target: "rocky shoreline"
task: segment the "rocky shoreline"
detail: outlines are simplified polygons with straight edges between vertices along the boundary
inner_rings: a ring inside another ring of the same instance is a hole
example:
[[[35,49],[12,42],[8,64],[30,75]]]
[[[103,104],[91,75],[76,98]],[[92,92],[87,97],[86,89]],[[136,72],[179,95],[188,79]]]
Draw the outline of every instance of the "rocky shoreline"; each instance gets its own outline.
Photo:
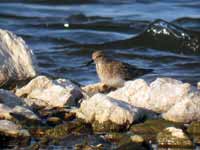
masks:
[[[10,32],[0,29],[0,83],[1,87],[0,92],[0,126],[1,148],[12,146],[26,147],[28,149],[48,148],[51,145],[63,145],[67,146],[66,141],[71,142],[75,149],[116,149],[120,150],[129,149],[149,149],[152,144],[156,144],[160,147],[169,147],[193,149],[195,146],[200,144],[200,93],[198,88],[178,80],[170,78],[158,78],[150,83],[142,79],[138,79],[131,81],[127,81],[124,86],[118,89],[111,89],[100,83],[83,87],[67,79],[52,79],[46,76],[40,75],[37,70],[36,61],[32,52],[21,38]]]

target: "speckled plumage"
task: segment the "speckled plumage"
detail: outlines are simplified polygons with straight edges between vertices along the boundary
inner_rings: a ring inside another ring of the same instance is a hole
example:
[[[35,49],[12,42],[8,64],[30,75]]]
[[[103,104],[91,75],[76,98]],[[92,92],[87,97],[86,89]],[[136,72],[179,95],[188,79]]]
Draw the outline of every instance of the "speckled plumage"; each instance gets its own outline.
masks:
[[[92,55],[92,59],[93,59],[96,65],[96,70],[101,82],[109,86],[114,87],[118,87],[123,86],[123,85],[126,80],[130,80],[148,73],[153,71],[150,69],[144,69],[138,68],[132,65],[125,63],[113,60],[109,58],[101,51],[95,51]]]

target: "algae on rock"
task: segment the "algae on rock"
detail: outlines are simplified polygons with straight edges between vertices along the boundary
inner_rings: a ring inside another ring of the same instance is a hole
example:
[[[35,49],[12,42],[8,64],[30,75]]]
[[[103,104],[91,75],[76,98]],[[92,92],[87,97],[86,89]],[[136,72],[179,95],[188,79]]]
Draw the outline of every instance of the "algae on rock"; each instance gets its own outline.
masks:
[[[178,127],[182,127],[182,124],[176,123],[175,123],[168,121],[160,119],[155,119],[151,120],[148,120],[143,123],[135,124],[132,125],[130,129],[130,130],[133,134],[137,134],[142,136],[145,140],[147,142],[149,141],[156,142],[156,138],[157,134],[167,127],[173,127],[171,126]]]
[[[166,128],[157,135],[158,146],[159,145],[161,147],[175,147],[184,148],[193,147],[192,141],[190,139],[183,131],[184,130],[173,127],[169,127],[167,128]]]

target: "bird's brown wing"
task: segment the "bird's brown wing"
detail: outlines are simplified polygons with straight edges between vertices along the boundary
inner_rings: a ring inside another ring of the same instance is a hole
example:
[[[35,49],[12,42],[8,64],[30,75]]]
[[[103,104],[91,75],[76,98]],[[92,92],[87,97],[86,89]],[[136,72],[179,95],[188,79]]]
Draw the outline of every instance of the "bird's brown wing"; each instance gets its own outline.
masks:
[[[143,75],[148,73],[152,72],[152,69],[147,69],[137,68],[136,66],[125,63],[120,62],[116,62],[119,64],[117,66],[119,67],[115,70],[119,70],[117,71],[122,75],[125,80],[130,80]]]

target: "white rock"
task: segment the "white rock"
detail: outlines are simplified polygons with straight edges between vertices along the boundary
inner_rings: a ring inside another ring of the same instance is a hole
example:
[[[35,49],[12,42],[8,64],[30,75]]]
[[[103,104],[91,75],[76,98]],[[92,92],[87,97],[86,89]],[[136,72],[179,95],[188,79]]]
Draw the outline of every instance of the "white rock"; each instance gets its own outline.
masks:
[[[82,92],[80,88],[69,80],[63,79],[51,80],[45,76],[38,76],[27,84],[27,85],[21,88],[16,90],[16,95],[20,97],[21,96],[27,95],[27,98],[30,99],[31,102],[30,103],[40,106],[51,107],[62,107],[65,105],[76,105],[78,99],[79,100],[82,96]]]
[[[149,106],[148,102],[150,98],[150,89],[147,83],[142,79],[137,79],[133,81],[129,81],[125,82],[125,83],[124,87],[120,88],[115,91],[109,93],[108,96],[109,96],[116,99],[125,101],[126,102],[135,106],[138,106],[144,108],[149,108]]]
[[[142,136],[138,135],[134,135],[130,137],[131,141],[135,143],[143,143],[144,142],[144,138]]]
[[[177,138],[183,138],[181,139],[185,138],[185,134],[182,129],[180,129],[173,127],[169,127],[164,130],[166,130],[172,133],[171,134],[171,135]]]
[[[122,100],[131,104],[134,106],[148,109],[159,113],[161,112],[165,112],[169,109],[177,102],[181,101],[184,96],[188,94],[191,90],[191,88],[190,84],[186,83],[181,83],[183,82],[174,79],[168,78],[158,78],[154,81],[153,81],[149,86],[147,82],[142,79],[137,79],[133,81],[129,81],[125,83],[125,86],[115,91],[108,94],[108,96],[112,97],[116,99]]]
[[[157,135],[157,141],[159,146],[164,147],[174,147],[179,148],[179,147],[181,148],[188,147],[186,148],[191,147],[192,149],[193,145],[192,142],[188,136],[184,133],[182,129],[180,129],[173,127],[170,127],[166,128],[161,132]]]
[[[142,110],[132,106],[122,101],[116,100],[102,94],[97,94],[95,95],[89,99],[84,101],[81,103],[81,107],[76,111],[76,116],[86,121],[91,123],[94,121],[98,121],[99,123],[103,123],[107,121],[111,121],[111,122],[116,124],[119,125],[127,124],[128,122],[129,126],[132,122],[139,120],[139,119],[144,116],[144,112]]]
[[[33,54],[32,52],[25,43],[23,39],[8,31],[0,29],[0,77],[0,86],[5,84],[10,81],[26,80],[26,79],[34,77],[36,75],[36,71],[35,71]]]
[[[12,118],[12,115],[11,117],[10,112],[12,112],[12,109],[9,107],[3,104],[0,104],[0,118],[3,119],[1,118],[5,119],[9,119],[8,120]]]
[[[177,103],[170,109],[165,113],[162,114],[162,116],[164,119],[176,122],[182,122],[186,123],[194,121],[200,121],[200,93],[192,93],[184,97],[183,100]]]
[[[2,134],[4,135],[13,137],[22,136],[29,137],[30,135],[28,131],[23,129],[18,125],[17,125],[14,123],[10,121],[6,120],[0,120],[0,132],[2,136]]]

